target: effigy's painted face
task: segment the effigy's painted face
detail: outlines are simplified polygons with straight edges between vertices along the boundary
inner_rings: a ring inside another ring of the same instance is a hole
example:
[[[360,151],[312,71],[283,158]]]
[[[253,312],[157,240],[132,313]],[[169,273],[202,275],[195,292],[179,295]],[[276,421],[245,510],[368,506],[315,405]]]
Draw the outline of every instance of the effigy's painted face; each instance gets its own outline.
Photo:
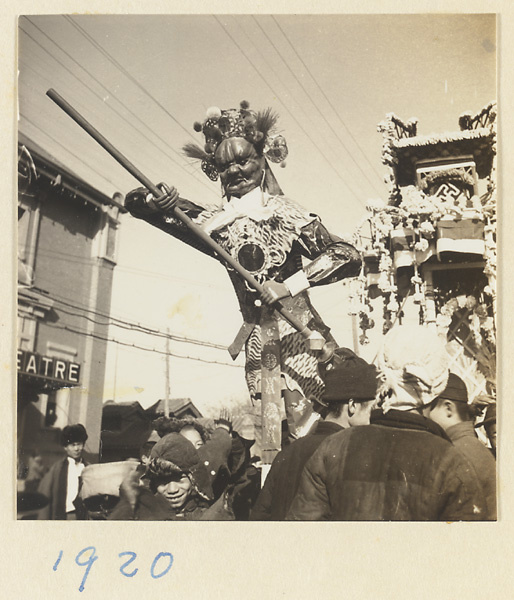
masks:
[[[264,158],[258,155],[253,145],[243,138],[234,137],[223,140],[217,148],[214,158],[216,166],[220,176],[221,182],[227,196],[241,197],[260,185],[262,179],[264,168]]]

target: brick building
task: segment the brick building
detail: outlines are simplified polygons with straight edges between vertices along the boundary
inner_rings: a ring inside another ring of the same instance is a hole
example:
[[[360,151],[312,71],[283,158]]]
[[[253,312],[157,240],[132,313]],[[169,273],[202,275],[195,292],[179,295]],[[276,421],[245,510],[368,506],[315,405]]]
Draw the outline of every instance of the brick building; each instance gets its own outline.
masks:
[[[46,464],[51,464],[62,450],[59,445],[60,430],[68,424],[82,422],[90,435],[86,445],[86,452],[90,460],[98,460],[109,315],[119,213],[125,211],[116,193],[112,199],[94,188],[57,161],[42,148],[20,133],[18,148],[18,323],[17,354],[18,385],[17,424],[18,455],[20,466],[26,465],[29,456],[35,452],[41,454]]]

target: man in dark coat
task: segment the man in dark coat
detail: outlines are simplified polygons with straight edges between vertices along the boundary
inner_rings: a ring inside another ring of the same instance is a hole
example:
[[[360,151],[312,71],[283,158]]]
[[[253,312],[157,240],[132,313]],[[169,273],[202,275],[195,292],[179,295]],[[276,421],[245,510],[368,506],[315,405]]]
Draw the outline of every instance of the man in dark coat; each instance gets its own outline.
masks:
[[[430,404],[425,414],[441,426],[457,449],[469,460],[479,479],[486,499],[487,505],[488,519],[496,520],[496,462],[493,455],[477,437],[474,426],[474,411],[468,403],[467,389],[463,380],[455,374],[451,373],[446,388],[440,396]]]
[[[378,358],[378,366],[383,382],[380,387],[381,409],[371,414],[371,425],[350,428],[327,438],[306,464],[297,494],[286,518],[290,520],[481,520],[486,518],[485,502],[478,478],[466,459],[451,443],[441,427],[421,414],[423,409],[445,389],[448,377],[448,358],[442,341],[433,330],[422,327],[399,327],[388,332]]]
[[[287,514],[297,490],[302,472],[305,464],[325,438],[349,427],[368,424],[370,412],[377,392],[377,369],[346,348],[338,348],[332,361],[330,370],[321,369],[325,386],[325,390],[320,403],[322,407],[319,411],[325,416],[324,420],[318,423],[314,431],[292,443],[279,453],[273,462],[269,473],[251,514],[251,520],[285,520]]]
[[[73,520],[85,518],[85,511],[78,498],[80,486],[80,475],[86,464],[82,457],[86,441],[88,437],[86,430],[82,424],[75,424],[62,428],[61,441],[67,456],[54,463],[39,484],[38,492],[44,495],[49,502],[40,512],[37,519],[48,520]]]

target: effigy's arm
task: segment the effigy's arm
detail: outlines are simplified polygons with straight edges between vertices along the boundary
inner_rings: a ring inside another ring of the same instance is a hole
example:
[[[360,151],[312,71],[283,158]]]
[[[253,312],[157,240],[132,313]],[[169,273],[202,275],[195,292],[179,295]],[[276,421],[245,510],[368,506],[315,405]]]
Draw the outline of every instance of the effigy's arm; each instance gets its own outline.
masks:
[[[212,257],[216,256],[213,250],[209,247],[190,230],[183,222],[176,218],[162,212],[157,212],[149,206],[146,200],[149,192],[146,188],[138,188],[127,195],[125,199],[125,206],[132,216],[141,219],[180,240],[192,247]],[[179,199],[176,204],[191,220],[196,221],[205,208],[184,199]]]
[[[348,277],[358,276],[363,261],[358,251],[351,245],[343,241],[335,235],[329,233],[322,223],[317,219],[302,228],[301,234],[297,242],[301,253],[312,261],[302,269],[303,276],[310,287],[322,285],[336,282]]]

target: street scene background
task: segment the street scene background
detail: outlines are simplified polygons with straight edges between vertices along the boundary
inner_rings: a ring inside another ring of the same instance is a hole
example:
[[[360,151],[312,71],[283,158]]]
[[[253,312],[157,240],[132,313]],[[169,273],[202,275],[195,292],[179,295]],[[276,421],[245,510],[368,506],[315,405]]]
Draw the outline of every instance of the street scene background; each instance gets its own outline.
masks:
[[[274,171],[285,194],[319,215],[330,230],[343,237],[351,234],[366,215],[367,200],[387,197],[381,154],[382,139],[375,126],[391,111],[405,120],[417,117],[419,135],[455,130],[461,112],[475,112],[495,98],[495,15],[428,15],[225,15],[185,16],[85,15],[21,16],[19,22],[19,130],[107,196],[124,194],[139,185],[44,94],[53,87],[78,110],[153,181],[175,185],[183,197],[202,204],[220,203],[219,183],[213,183],[179,150],[186,141],[199,141],[192,127],[194,120],[202,120],[209,106],[231,107],[246,99],[255,110],[269,106],[280,114],[279,125],[291,150],[285,168]],[[220,264],[127,214],[120,216],[112,290],[111,315],[127,324],[136,323],[160,333],[170,332],[178,338],[170,341],[169,390],[171,397],[189,397],[204,414],[214,415],[221,407],[249,404],[241,358],[233,364],[226,350],[242,321],[227,274]],[[138,333],[130,326],[110,327],[105,379],[103,400],[137,401],[145,408],[166,395],[165,340],[154,333]],[[355,347],[345,283],[339,283],[312,291],[313,302],[341,346]],[[52,248],[56,270],[81,266],[78,259]],[[357,349],[369,361],[375,356],[380,336],[372,336],[370,344]]]

